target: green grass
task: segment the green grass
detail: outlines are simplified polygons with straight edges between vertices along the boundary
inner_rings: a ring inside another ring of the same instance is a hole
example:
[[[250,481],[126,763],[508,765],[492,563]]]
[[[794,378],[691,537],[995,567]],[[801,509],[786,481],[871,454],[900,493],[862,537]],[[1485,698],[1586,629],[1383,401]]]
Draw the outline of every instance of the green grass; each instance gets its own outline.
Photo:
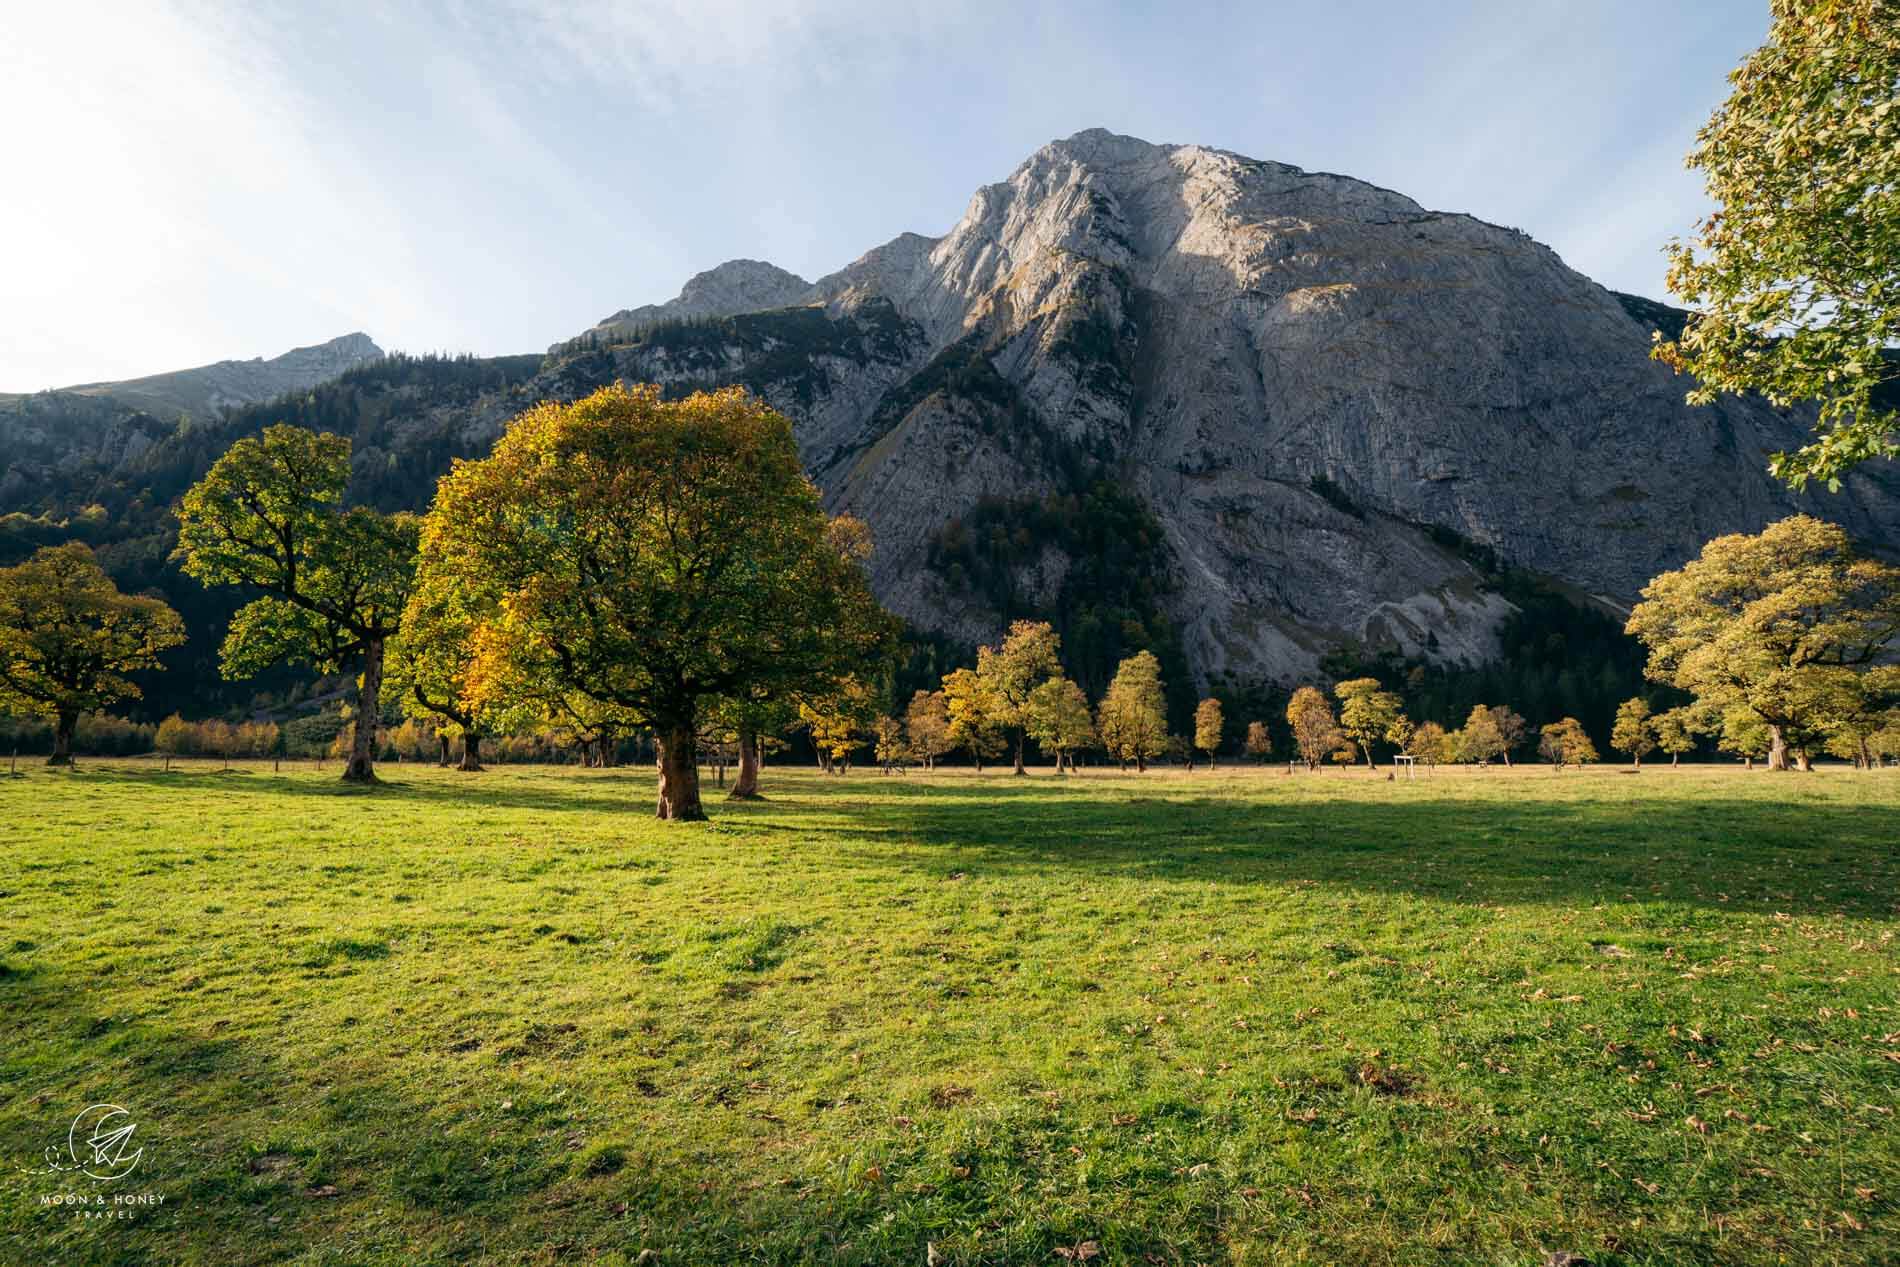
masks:
[[[1727,770],[1449,772],[1411,782],[1256,770],[1073,778],[768,771],[769,800],[687,826],[651,822],[652,772],[499,769],[479,775],[392,766],[387,788],[355,794],[316,772],[84,762],[77,775],[35,771],[0,785],[0,1263],[922,1263],[931,1244],[944,1263],[1534,1263],[1565,1249],[1602,1264],[1892,1262],[1900,1239],[1899,771],[1774,776]],[[136,1175],[113,1186],[27,1173],[85,1105],[125,1105],[146,1149]],[[39,1204],[50,1191],[158,1192],[166,1202],[111,1223]]]

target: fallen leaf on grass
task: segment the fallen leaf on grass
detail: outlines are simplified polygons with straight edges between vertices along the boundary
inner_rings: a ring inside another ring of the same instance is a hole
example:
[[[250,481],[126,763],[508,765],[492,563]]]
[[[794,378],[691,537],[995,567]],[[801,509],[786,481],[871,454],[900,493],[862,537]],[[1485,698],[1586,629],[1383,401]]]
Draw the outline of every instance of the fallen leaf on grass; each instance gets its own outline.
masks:
[[[1099,1245],[1093,1241],[1083,1241],[1074,1246],[1057,1246],[1054,1253],[1065,1260],[1083,1262],[1096,1258],[1101,1254]]]
[[[326,1184],[307,1189],[305,1196],[312,1198],[327,1198],[337,1196],[339,1191],[337,1186]]]

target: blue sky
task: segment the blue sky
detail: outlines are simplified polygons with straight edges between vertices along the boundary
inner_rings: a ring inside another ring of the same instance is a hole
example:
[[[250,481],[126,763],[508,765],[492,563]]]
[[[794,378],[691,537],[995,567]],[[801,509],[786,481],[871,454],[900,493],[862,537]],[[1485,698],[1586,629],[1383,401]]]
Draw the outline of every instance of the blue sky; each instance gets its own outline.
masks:
[[[1046,141],[1097,125],[1160,142],[1195,142],[1371,180],[1429,205],[1524,229],[1600,282],[1662,297],[1661,244],[1690,228],[1703,206],[1698,178],[1680,165],[1696,129],[1725,94],[1725,74],[1766,32],[1766,0],[1436,0],[1432,3],[924,3],[911,0],[636,0],[558,5],[494,3],[180,5],[19,5],[0,48],[7,195],[1,199],[0,389],[21,391],[265,354],[362,328],[388,348],[496,353],[537,350],[621,307],[671,298],[688,275],[734,256],[762,258],[814,278],[903,231],[945,232],[977,186],[999,179]]]

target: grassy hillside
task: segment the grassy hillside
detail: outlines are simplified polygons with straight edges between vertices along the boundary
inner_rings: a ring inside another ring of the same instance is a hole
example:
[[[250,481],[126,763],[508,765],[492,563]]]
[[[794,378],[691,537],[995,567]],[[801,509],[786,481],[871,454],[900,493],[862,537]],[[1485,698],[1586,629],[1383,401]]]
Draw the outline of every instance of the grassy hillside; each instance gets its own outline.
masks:
[[[1040,778],[768,772],[773,800],[688,828],[650,822],[651,772],[505,769],[475,776],[393,766],[387,789],[349,795],[326,772],[83,762],[78,774],[0,778],[0,1262],[554,1263],[921,1262],[974,1263],[1535,1263],[1566,1249],[1600,1264],[1884,1262],[1900,1239],[1900,912],[1899,773],[1752,776],[1733,769],[1446,772],[1412,781],[1262,770]],[[146,1152],[117,1185],[29,1172],[84,1106],[123,1104]],[[40,1204],[48,1193],[162,1194],[121,1221]]]

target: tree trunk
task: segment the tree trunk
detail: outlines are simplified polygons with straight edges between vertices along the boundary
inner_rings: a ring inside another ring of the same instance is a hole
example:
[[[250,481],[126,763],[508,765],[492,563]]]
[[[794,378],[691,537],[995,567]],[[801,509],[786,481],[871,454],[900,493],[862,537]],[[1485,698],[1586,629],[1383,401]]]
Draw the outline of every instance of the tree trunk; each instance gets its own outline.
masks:
[[[377,730],[380,717],[380,690],[383,676],[384,642],[379,638],[369,640],[364,650],[362,672],[357,698],[350,757],[342,777],[345,783],[374,784],[377,780],[373,766]]]
[[[1508,748],[1500,754],[1507,768],[1507,769],[1512,767],[1509,751]]]
[[[1680,760],[1680,753],[1671,753],[1671,763],[1672,769],[1679,768]]]
[[[1362,741],[1360,745],[1370,771],[1376,771],[1376,764],[1372,757],[1368,743]]]
[[[450,737],[444,732],[438,732],[439,750],[439,757],[438,766],[446,769],[451,763],[450,751],[451,747]]]
[[[983,768],[980,750],[973,745],[971,751],[976,772],[980,774]]]
[[[472,729],[464,728],[461,760],[458,768],[465,772],[478,772],[482,770],[480,759],[481,735]]]
[[[753,800],[762,799],[759,790],[760,763],[757,735],[749,729],[741,729],[738,736],[738,773],[733,786],[728,795],[728,800]]]
[[[707,818],[700,801],[695,727],[688,725],[674,725],[663,734],[660,741],[660,763],[657,819],[677,821],[703,821]]]
[[[1146,765],[1145,754],[1137,751],[1136,758],[1136,766],[1138,774],[1145,773]]]
[[[1014,774],[1018,776],[1026,776],[1026,771],[1023,758],[1024,740],[1024,734],[1019,731],[1016,742],[1014,756]]]
[[[1795,758],[1797,772],[1812,772],[1812,761],[1810,753],[1804,748],[1796,750]]]
[[[1781,727],[1771,724],[1768,728],[1770,736],[1770,745],[1767,762],[1768,769],[1772,771],[1786,771],[1788,767],[1786,746]]]
[[[72,740],[76,726],[77,712],[73,710],[62,710],[56,713],[54,729],[54,748],[46,763],[50,766],[69,766],[73,764],[71,749]]]

